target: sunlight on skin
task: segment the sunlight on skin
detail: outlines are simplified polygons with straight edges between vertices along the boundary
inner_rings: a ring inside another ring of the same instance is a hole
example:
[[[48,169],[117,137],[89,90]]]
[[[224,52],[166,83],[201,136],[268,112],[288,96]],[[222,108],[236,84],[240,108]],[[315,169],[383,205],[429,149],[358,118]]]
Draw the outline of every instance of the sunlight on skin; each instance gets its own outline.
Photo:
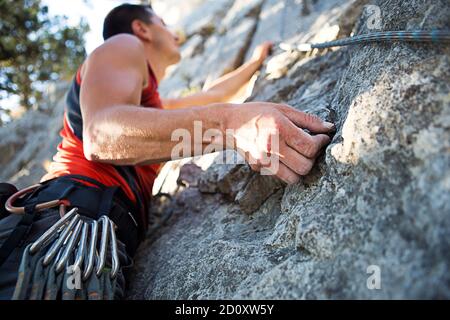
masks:
[[[190,125],[198,119],[206,123],[205,128],[228,128],[235,129],[231,140],[235,141],[237,150],[244,150],[247,160],[262,170],[268,166],[283,180],[289,183],[296,183],[300,176],[309,172],[320,149],[329,143],[330,138],[324,133],[334,129],[331,123],[325,124],[318,118],[296,111],[288,106],[259,102],[237,108],[234,104],[221,105],[221,109],[208,103],[209,109],[193,109],[184,114],[175,110],[171,113],[177,120],[170,123],[170,127],[165,126],[169,123],[153,124],[149,129],[148,122],[154,112],[157,116],[159,111],[137,108],[133,117],[126,105],[108,106],[106,113],[99,112],[96,119],[84,126],[83,143],[85,155],[88,160],[123,165],[134,165],[148,162],[150,160],[154,162],[170,159],[170,149],[173,149],[173,141],[167,141],[167,133],[179,128],[188,126],[191,133]],[[238,89],[242,85],[237,81],[229,81],[241,71],[250,78],[267,56],[269,46],[266,42],[254,59],[229,74],[228,78],[212,85],[212,90],[222,90],[223,96]],[[103,21],[102,17],[111,9],[117,5],[116,1],[108,1],[109,7],[105,7],[105,1],[89,1],[90,11],[95,11],[96,23]],[[204,141],[194,143],[194,154],[200,154]],[[319,134],[311,136],[300,128],[302,127]],[[286,156],[279,161],[273,157],[281,153]],[[95,6],[100,6],[106,12],[102,15]],[[57,14],[57,8],[62,6],[60,2],[52,11]],[[91,15],[86,12],[85,17],[89,21]],[[225,117],[226,123],[220,116],[234,114]],[[46,0],[54,5],[56,0]],[[155,23],[155,28],[161,27],[159,23]],[[200,152],[195,152],[198,143]],[[84,77],[84,87],[88,80]],[[277,148],[281,142],[281,151]],[[96,37],[102,33],[97,31]],[[97,102],[102,101],[97,97]]]
[[[275,146],[272,142],[269,146],[267,142],[273,140],[272,137],[277,136],[276,128],[276,122],[273,117],[257,116],[241,126],[234,134],[234,140],[240,142],[235,146],[239,150],[248,150],[245,158],[252,164],[259,166],[264,165],[262,166],[270,165],[270,159],[265,155],[269,152],[277,155],[280,151],[276,148],[277,142]],[[250,140],[246,137],[259,137],[259,140]],[[259,131],[259,134],[255,133]]]

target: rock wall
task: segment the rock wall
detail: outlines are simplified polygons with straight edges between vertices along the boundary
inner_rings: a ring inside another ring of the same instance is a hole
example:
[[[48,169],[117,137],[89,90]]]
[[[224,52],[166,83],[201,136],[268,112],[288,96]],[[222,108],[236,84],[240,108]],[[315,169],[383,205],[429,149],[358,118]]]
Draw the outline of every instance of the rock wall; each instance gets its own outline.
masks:
[[[64,82],[57,84],[50,84],[47,90],[45,102],[36,110],[31,110],[26,113],[19,119],[15,120],[0,128],[0,181],[7,181],[14,184],[20,189],[39,182],[41,178],[46,172],[46,166],[51,160],[56,151],[56,147],[60,141],[59,131],[61,131],[66,92],[68,89],[68,84]]]
[[[224,299],[445,298],[450,298],[450,106],[450,48],[436,45],[387,43],[316,51],[305,54],[275,50],[272,58],[262,70],[253,94],[248,100],[282,102],[335,122],[339,130],[312,172],[296,185],[286,187],[270,177],[263,177],[250,171],[245,164],[225,165],[216,164],[221,155],[216,154],[167,164],[158,179],[155,189],[172,195],[155,197],[152,227],[138,254],[128,295],[130,299]],[[172,71],[170,78],[161,85],[165,94],[179,94],[186,85],[203,86],[208,76],[217,76],[249,55],[254,47],[263,40],[306,41],[321,41],[370,32],[368,21],[371,17],[364,8],[368,1],[275,1],[225,1],[214,7],[214,15],[190,29],[191,36],[183,47],[183,54],[187,59]],[[381,30],[450,29],[450,4],[446,1],[409,1],[382,0],[371,3],[381,8]],[[381,289],[369,290],[367,282],[375,269],[380,271]],[[195,22],[202,9],[201,4],[191,13]],[[185,24],[190,25],[190,15],[186,13]]]
[[[268,101],[286,103],[336,123],[338,130],[312,172],[296,185],[287,187],[273,178],[256,174],[243,164],[219,165],[220,153],[167,163],[157,178],[151,228],[137,255],[128,293],[129,299],[225,299],[410,298],[450,298],[450,107],[450,47],[422,44],[401,44],[395,43],[317,50],[308,53],[284,52],[276,48],[272,57],[262,69],[249,101]],[[160,89],[162,96],[175,96],[198,90],[220,75],[235,67],[247,59],[256,45],[265,40],[278,42],[323,41],[370,32],[370,15],[363,7],[368,4],[378,5],[381,11],[381,30],[450,29],[450,5],[448,1],[346,0],[193,0],[184,2],[164,0],[167,15],[179,9],[181,27],[185,30],[187,39],[182,48],[184,60],[172,70]],[[23,118],[0,129],[0,179],[16,183],[20,188],[37,182],[45,172],[45,164],[54,154],[62,121],[65,86],[60,84],[49,94],[48,108],[27,113]],[[367,283],[371,266],[379,267],[381,283],[380,290],[368,290]]]

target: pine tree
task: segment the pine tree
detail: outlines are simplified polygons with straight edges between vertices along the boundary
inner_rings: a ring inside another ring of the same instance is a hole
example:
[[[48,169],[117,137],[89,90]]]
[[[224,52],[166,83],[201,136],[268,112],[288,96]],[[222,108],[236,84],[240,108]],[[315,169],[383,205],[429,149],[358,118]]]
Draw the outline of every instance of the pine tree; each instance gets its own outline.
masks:
[[[66,26],[67,19],[63,17],[49,17],[48,8],[42,4],[40,0],[0,0],[0,98],[15,95],[20,96],[20,104],[28,109],[41,101],[45,82],[63,80],[67,79],[72,76],[86,55],[83,36],[88,30],[87,24],[83,21],[76,27]]]

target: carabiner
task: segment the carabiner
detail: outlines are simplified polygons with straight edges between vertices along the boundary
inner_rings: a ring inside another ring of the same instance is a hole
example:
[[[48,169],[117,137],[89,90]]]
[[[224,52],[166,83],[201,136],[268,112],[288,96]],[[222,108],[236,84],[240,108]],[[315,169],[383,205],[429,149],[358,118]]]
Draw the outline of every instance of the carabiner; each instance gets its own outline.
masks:
[[[59,273],[63,270],[70,255],[71,254],[74,247],[78,240],[78,239],[82,226],[85,223],[81,220],[79,220],[73,232],[69,237],[70,237],[68,242],[59,261],[57,262],[56,267],[55,269],[57,273]]]
[[[84,271],[83,277],[83,281],[86,281],[90,276],[93,270],[96,256],[95,255],[97,247],[98,229],[98,222],[95,220],[91,222],[90,235],[91,239],[90,240],[88,252],[87,266],[85,270]]]
[[[80,220],[80,216],[77,214],[75,214],[70,222],[65,228],[58,239],[52,246],[47,253],[44,258],[43,263],[44,266],[48,266],[59,250],[74,227],[76,223]]]
[[[110,228],[111,232],[111,248],[112,262],[111,274],[110,276],[112,280],[116,277],[119,270],[120,264],[118,253],[117,240],[115,232],[115,225],[113,221],[109,219]]]
[[[77,268],[81,268],[81,265],[84,259],[86,247],[88,231],[88,227],[89,227],[88,223],[84,222],[83,221],[82,232],[81,230],[81,235],[76,252],[76,256],[74,265],[75,271]]]
[[[62,226],[77,212],[78,208],[77,209],[76,207],[71,210],[65,215],[61,218],[43,234],[36,240],[30,248],[30,254],[34,254],[41,249],[44,243],[49,239],[56,233],[61,231],[60,228]]]
[[[96,274],[98,278],[101,274],[106,264],[107,247],[108,241],[108,231],[110,228],[109,222],[109,218],[108,217],[103,215],[99,219],[102,225],[102,234],[100,246],[100,251],[99,262],[96,269]]]

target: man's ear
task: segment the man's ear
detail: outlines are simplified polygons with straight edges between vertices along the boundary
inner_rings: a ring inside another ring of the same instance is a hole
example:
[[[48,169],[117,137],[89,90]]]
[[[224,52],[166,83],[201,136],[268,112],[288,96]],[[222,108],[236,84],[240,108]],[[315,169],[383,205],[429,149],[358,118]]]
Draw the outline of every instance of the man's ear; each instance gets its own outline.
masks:
[[[146,25],[143,21],[136,19],[132,21],[131,26],[132,30],[134,34],[135,35],[142,40],[152,41],[151,33],[147,24]]]

